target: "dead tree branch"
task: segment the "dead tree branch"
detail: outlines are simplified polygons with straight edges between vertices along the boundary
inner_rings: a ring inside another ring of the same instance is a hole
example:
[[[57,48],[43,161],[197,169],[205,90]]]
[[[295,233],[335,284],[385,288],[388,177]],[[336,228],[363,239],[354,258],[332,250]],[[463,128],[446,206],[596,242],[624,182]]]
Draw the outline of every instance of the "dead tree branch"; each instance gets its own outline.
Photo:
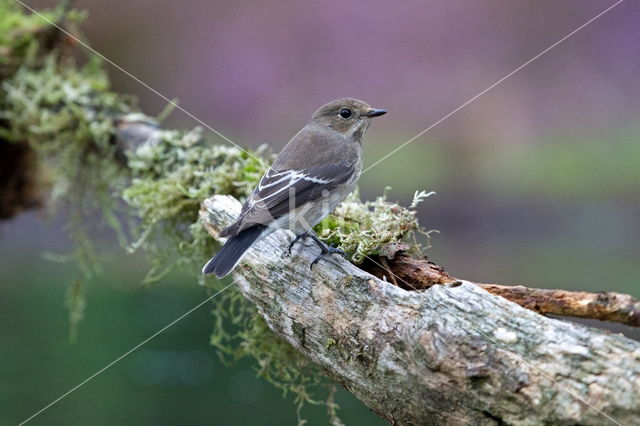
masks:
[[[301,247],[290,256],[286,251],[292,235],[285,231],[279,231],[255,245],[238,267],[235,278],[242,293],[255,304],[271,329],[314,362],[382,417],[394,424],[586,424],[599,425],[609,423],[634,424],[640,416],[640,343],[618,335],[545,317],[464,281],[458,286],[433,285],[425,290],[408,291],[381,280],[338,257],[322,262],[311,272],[309,266],[317,251],[310,246]],[[239,214],[240,203],[231,197],[216,196],[203,202],[201,221],[213,236]]]

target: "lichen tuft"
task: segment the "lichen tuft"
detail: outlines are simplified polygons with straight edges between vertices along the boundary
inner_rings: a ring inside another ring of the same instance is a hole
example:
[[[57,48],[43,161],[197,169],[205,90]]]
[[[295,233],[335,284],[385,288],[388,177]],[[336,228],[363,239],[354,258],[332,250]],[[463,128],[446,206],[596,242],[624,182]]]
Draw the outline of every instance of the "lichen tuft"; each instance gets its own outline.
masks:
[[[365,260],[366,256],[380,255],[384,248],[391,244],[405,241],[409,243],[409,249],[419,253],[423,250],[415,235],[420,234],[428,239],[430,232],[421,227],[416,216],[416,207],[421,201],[433,193],[416,192],[410,209],[387,200],[387,191],[374,201],[362,202],[357,191],[337,207],[333,213],[316,226],[316,230],[321,239],[334,246],[338,247],[346,252],[353,263],[358,264]]]

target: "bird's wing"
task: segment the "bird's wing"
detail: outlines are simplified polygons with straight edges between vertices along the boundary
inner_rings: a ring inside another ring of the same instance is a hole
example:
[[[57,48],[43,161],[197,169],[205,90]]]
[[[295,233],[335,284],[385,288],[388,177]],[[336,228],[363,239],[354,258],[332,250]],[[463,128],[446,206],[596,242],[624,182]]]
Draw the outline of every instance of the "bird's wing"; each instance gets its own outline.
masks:
[[[357,171],[349,162],[341,162],[336,164],[317,166],[301,170],[277,170],[270,168],[262,178],[252,194],[244,204],[239,218],[234,224],[225,229],[220,233],[221,237],[233,236],[245,229],[257,224],[268,225],[274,220],[286,214],[292,209],[322,197],[324,191],[330,191],[340,185],[348,182]]]

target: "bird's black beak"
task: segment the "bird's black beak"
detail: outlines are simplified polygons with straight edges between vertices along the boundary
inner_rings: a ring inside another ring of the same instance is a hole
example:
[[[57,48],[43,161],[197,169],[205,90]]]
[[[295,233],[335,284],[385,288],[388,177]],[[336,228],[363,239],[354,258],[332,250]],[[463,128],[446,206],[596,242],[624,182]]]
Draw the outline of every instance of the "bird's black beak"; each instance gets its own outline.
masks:
[[[370,109],[365,115],[368,117],[376,117],[381,116],[387,113],[387,111],[382,109]]]

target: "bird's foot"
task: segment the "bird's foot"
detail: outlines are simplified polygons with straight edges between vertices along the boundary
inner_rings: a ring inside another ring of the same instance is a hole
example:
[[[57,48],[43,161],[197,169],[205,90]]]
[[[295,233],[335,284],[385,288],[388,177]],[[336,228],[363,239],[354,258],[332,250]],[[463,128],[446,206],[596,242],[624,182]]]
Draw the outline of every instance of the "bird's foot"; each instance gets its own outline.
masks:
[[[299,234],[293,239],[289,246],[288,251],[290,255],[291,253],[293,248],[296,243],[302,239],[306,238],[310,233],[312,231],[307,231]]]
[[[305,238],[310,237],[314,242],[321,250],[320,255],[315,258],[310,265],[310,269],[320,261],[325,256],[329,254],[339,254],[346,258],[346,253],[343,251],[334,247],[328,245],[319,239],[315,233],[311,230],[300,233],[290,242],[288,250],[291,255],[292,250],[296,243]]]
[[[319,247],[321,249],[321,253],[314,259],[310,265],[310,269],[321,260],[322,260],[325,255],[330,254],[339,254],[346,258],[346,253],[343,251],[334,247],[328,245],[323,242],[314,234],[310,234],[310,236],[313,240]]]

